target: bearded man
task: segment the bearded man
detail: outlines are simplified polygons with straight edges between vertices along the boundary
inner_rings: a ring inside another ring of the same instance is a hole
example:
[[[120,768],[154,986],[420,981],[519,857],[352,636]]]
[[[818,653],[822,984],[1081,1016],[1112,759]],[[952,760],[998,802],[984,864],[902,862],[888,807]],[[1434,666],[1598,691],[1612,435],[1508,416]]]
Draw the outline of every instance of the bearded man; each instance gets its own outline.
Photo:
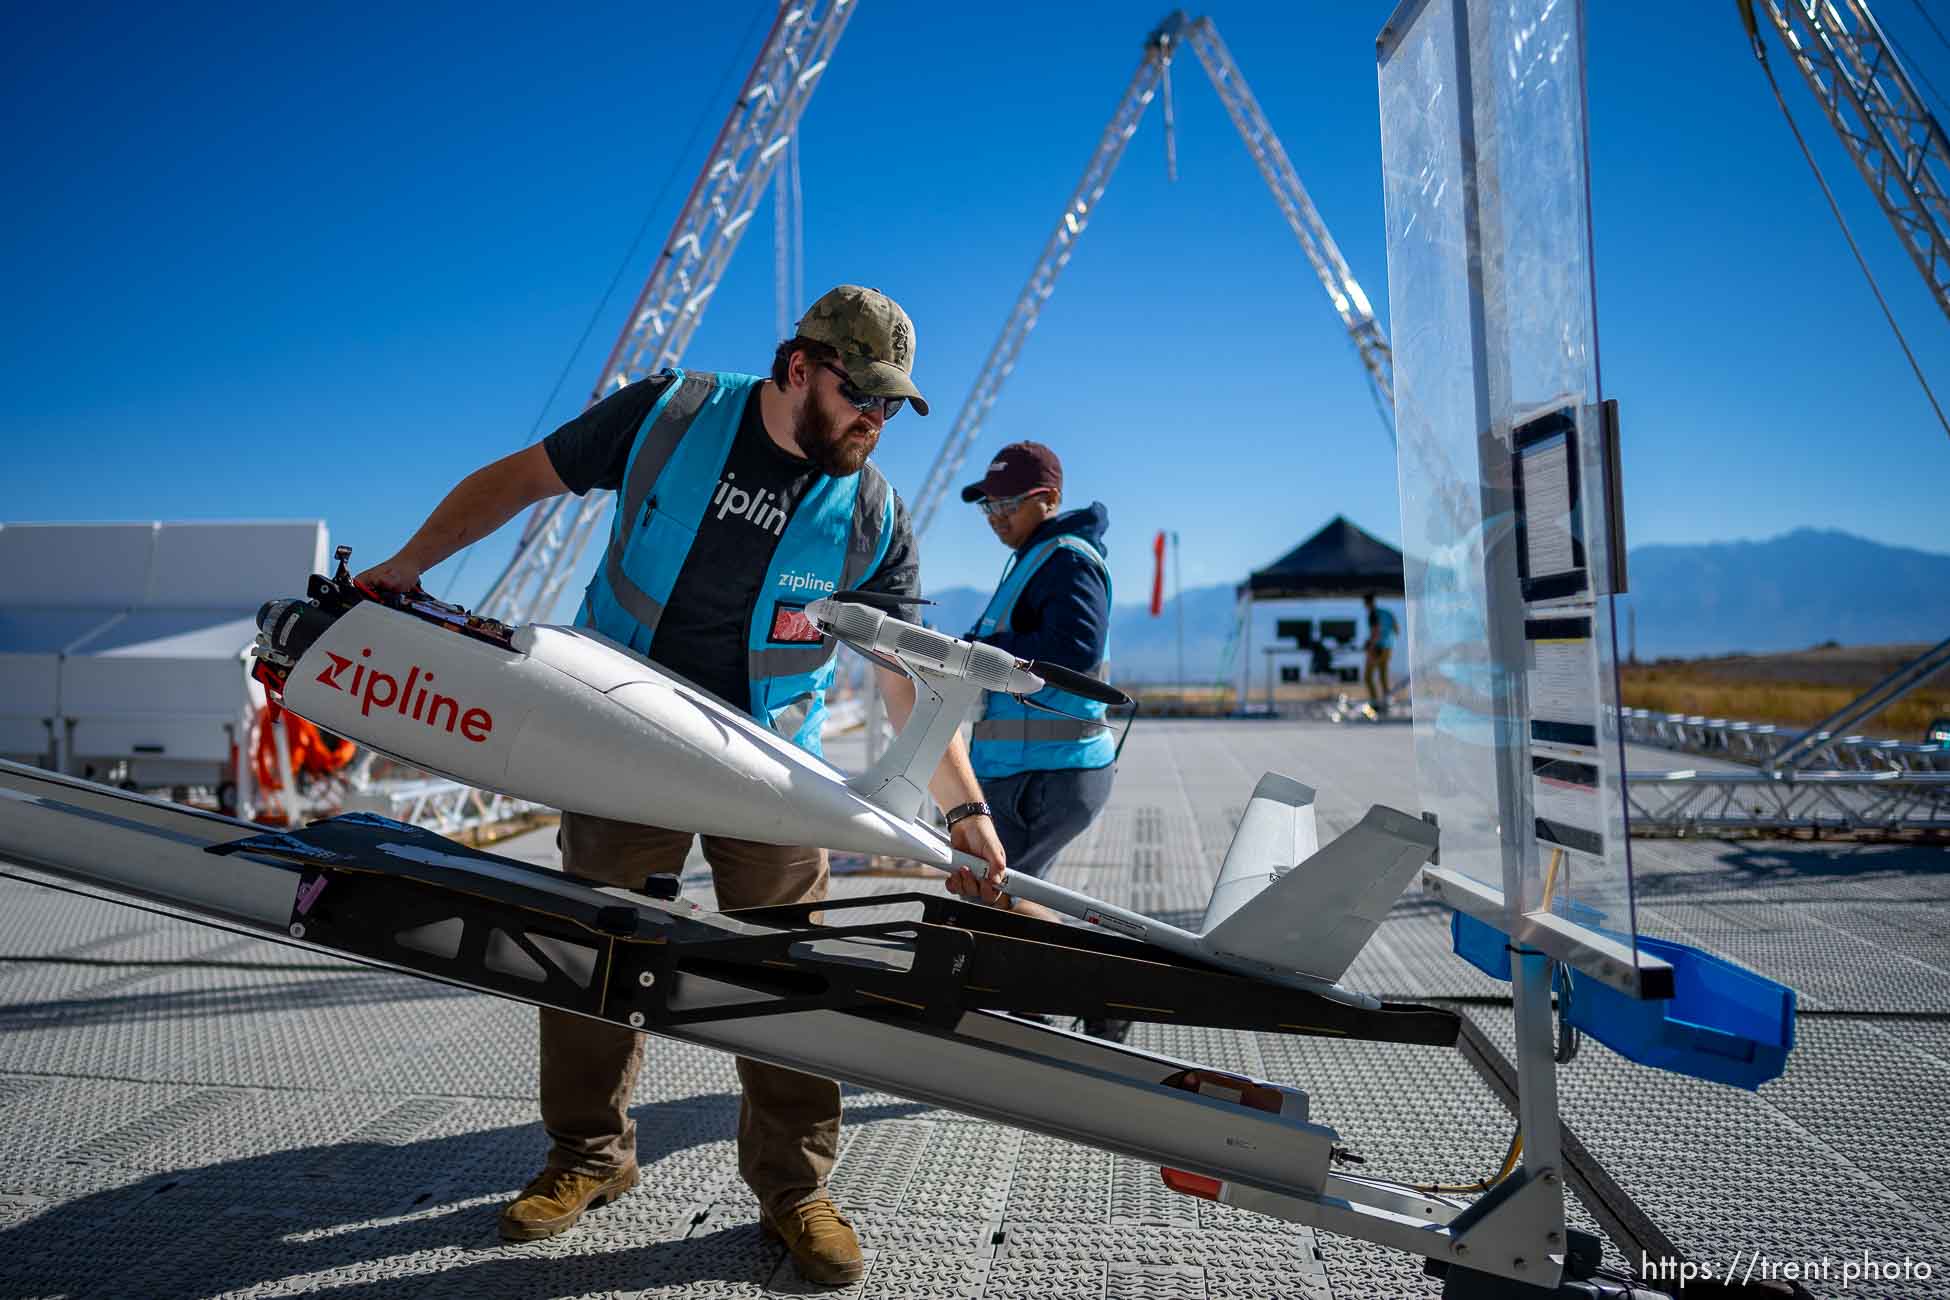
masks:
[[[539,443],[477,471],[459,484],[393,558],[359,575],[370,587],[412,592],[425,571],[553,494],[607,489],[618,493],[607,553],[587,588],[578,621],[740,709],[816,755],[836,646],[803,616],[805,604],[834,590],[863,589],[919,600],[918,562],[907,510],[870,458],[886,422],[909,403],[924,417],[929,407],[911,379],[915,331],[905,311],[878,290],[845,284],[820,297],[776,351],[770,375],[670,370],[615,391]],[[638,1183],[635,1125],[628,1108],[645,1049],[641,1033],[547,1008],[540,1012],[540,1105],[551,1146],[546,1167],[500,1215],[500,1235],[511,1241],[553,1236]],[[758,1197],[764,1230],[783,1241],[807,1281],[838,1286],[865,1275],[858,1239],[825,1190],[837,1153],[842,1096],[835,1082],[740,1058],[739,1171]],[[565,871],[606,884],[639,889],[647,874],[681,872],[692,833],[564,812],[558,837]],[[721,909],[824,900],[829,872],[825,850],[703,837]],[[953,845],[988,861],[992,877],[1006,860],[959,737],[933,776],[930,790],[950,815]],[[911,680],[881,669],[881,686],[894,724],[904,724],[915,699]],[[918,622],[916,607],[905,604],[896,616]]]

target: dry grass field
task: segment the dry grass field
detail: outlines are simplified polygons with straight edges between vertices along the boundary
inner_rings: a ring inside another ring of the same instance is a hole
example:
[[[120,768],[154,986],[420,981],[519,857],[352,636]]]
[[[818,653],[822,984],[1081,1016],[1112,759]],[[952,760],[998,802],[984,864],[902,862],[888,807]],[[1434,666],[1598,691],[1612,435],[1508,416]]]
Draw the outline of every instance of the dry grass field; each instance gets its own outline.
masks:
[[[1797,652],[1662,660],[1623,667],[1621,685],[1624,704],[1656,711],[1789,725],[1811,725],[1828,717],[1929,647],[1921,643],[1872,646],[1825,646]],[[1950,672],[1946,672],[1855,728],[1862,733],[1918,741],[1931,721],[1950,714]],[[1140,716],[1221,716],[1235,707],[1231,687],[1131,684],[1124,686],[1140,701]],[[1365,695],[1362,685],[1310,681],[1276,686],[1275,696],[1282,707],[1335,698],[1336,694]],[[1263,686],[1256,680],[1249,695],[1254,703],[1263,701]]]
[[[1176,716],[1181,717],[1227,716],[1234,708],[1234,689],[1230,686],[1202,684],[1179,686],[1163,684],[1135,684],[1122,687],[1138,701],[1140,717]],[[1282,685],[1276,689],[1276,700],[1283,705],[1308,700],[1331,699],[1336,692],[1347,687],[1332,687],[1324,684]],[[1263,699],[1262,691],[1254,691],[1251,696],[1256,702]]]
[[[1693,714],[1758,722],[1810,725],[1822,720],[1929,647],[1920,645],[1824,646],[1804,651],[1764,655],[1738,655],[1692,660],[1663,660],[1624,667],[1621,684],[1624,704],[1662,712]],[[1917,741],[1931,720],[1950,713],[1950,673],[1943,673],[1858,727],[1861,733]]]

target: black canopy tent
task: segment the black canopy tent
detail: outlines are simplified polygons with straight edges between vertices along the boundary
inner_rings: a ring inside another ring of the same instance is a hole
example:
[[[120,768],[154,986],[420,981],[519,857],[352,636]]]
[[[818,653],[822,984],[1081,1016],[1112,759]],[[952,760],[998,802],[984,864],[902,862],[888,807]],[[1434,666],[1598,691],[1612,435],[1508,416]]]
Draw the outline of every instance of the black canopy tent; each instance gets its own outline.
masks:
[[[1357,598],[1369,595],[1400,598],[1406,595],[1402,552],[1338,514],[1313,535],[1266,567],[1253,571],[1237,589],[1240,653],[1236,697],[1243,710],[1251,669],[1251,608],[1254,603],[1271,600]]]
[[[1239,592],[1254,601],[1267,600],[1404,595],[1403,557],[1400,551],[1338,514],[1328,524],[1272,564],[1251,573]]]

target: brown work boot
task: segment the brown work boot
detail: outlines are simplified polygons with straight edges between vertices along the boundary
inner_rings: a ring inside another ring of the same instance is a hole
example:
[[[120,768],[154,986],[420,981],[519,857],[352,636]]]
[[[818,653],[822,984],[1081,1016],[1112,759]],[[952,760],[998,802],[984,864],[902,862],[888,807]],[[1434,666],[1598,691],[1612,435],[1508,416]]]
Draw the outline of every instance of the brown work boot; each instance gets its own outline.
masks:
[[[761,1213],[761,1225],[766,1234],[785,1243],[800,1277],[815,1284],[838,1286],[857,1282],[865,1275],[864,1257],[851,1223],[840,1213],[830,1198],[824,1195],[785,1211],[777,1221],[769,1214]]]
[[[586,1209],[612,1201],[635,1186],[639,1180],[639,1168],[633,1163],[612,1173],[592,1175],[548,1167],[525,1187],[520,1196],[503,1208],[499,1220],[500,1237],[506,1241],[531,1241],[550,1237],[573,1227]]]

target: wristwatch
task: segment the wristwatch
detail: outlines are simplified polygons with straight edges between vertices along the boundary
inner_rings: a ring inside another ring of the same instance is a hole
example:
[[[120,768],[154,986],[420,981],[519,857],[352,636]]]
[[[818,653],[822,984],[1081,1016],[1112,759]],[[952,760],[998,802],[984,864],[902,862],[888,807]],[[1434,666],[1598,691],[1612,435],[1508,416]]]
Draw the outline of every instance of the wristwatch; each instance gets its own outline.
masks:
[[[946,826],[951,830],[959,822],[968,818],[978,816],[986,817],[992,815],[988,803],[978,800],[964,803],[948,810],[945,815]]]

